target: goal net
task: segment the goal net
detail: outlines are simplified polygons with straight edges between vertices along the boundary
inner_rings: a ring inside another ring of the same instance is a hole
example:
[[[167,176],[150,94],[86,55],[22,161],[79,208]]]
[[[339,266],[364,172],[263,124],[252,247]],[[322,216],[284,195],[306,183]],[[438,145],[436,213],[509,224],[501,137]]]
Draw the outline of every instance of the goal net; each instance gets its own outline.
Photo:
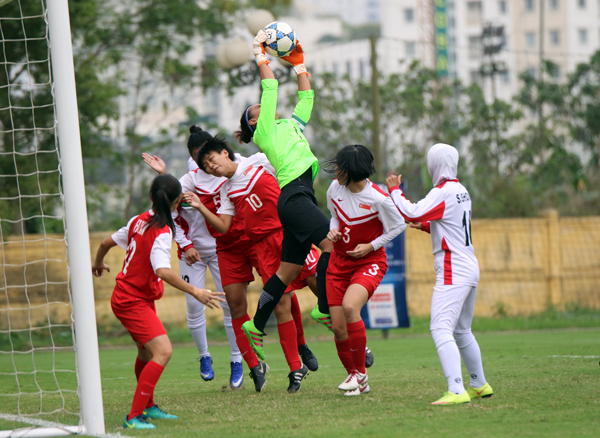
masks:
[[[73,433],[104,433],[97,341],[84,189],[67,0],[0,0],[0,258],[0,437],[67,435]]]

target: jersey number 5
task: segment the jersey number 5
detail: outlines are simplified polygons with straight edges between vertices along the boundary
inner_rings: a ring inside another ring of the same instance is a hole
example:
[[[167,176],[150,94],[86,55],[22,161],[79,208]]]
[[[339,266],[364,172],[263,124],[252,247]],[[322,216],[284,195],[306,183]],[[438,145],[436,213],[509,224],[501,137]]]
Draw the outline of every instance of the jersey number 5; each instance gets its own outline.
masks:
[[[128,266],[131,261],[136,250],[136,243],[135,239],[132,239],[127,248],[126,256],[124,266],[122,271],[124,276],[125,274],[126,276]]]
[[[471,210],[469,210],[467,219],[467,211],[464,212],[462,222],[462,226],[465,230],[465,246],[469,246],[472,244],[471,225]]]

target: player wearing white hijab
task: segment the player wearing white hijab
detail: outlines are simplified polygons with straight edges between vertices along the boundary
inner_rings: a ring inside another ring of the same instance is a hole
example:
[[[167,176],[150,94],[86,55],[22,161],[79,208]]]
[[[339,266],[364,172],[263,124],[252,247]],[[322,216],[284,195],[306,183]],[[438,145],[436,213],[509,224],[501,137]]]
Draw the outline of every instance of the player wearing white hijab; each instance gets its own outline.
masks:
[[[399,187],[400,177],[391,175],[385,181],[394,202],[407,221],[412,222],[411,227],[420,229],[431,234],[437,279],[432,298],[430,328],[448,384],[448,392],[432,404],[439,405],[467,403],[472,399],[493,396],[493,388],[485,381],[480,349],[471,329],[477,284],[479,280],[479,265],[474,253],[471,235],[471,201],[468,191],[457,179],[458,153],[454,147],[439,143],[430,148],[427,155],[427,169],[433,180],[434,187],[425,198],[415,204],[410,202]],[[461,356],[470,375],[470,386],[465,392],[461,371]]]

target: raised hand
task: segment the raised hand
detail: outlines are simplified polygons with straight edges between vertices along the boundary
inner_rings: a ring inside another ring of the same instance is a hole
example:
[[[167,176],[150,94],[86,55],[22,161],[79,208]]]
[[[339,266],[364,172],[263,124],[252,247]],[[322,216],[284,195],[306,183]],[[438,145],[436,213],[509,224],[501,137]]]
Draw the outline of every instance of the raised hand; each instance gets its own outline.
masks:
[[[146,153],[141,153],[145,163],[151,168],[159,174],[166,174],[166,165],[163,160],[156,155],[152,156]]]
[[[304,63],[304,53],[301,45],[299,40],[296,45],[290,54],[286,56],[281,58],[286,61],[293,65],[295,71],[298,76],[302,74],[310,75],[308,72]]]
[[[389,191],[392,187],[399,187],[401,183],[401,175],[397,176],[395,175],[391,175],[386,178],[385,183],[385,184]]]
[[[266,57],[264,44],[267,38],[267,34],[261,28],[258,32],[253,42],[253,51],[257,65],[259,66],[262,64],[266,63],[268,64],[269,62]]]

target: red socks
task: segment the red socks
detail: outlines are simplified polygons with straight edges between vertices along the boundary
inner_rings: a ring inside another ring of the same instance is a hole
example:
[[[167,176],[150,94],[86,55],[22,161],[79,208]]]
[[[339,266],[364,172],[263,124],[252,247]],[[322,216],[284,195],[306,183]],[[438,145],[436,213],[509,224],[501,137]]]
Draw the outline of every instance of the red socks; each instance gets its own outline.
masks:
[[[145,366],[146,366],[148,362],[144,362],[139,359],[140,358],[136,356],[135,369],[136,380],[139,381],[140,376]],[[155,405],[155,403],[153,399],[153,394],[152,394],[146,406],[146,409]]]
[[[362,374],[366,373],[365,362],[366,334],[364,322],[361,320],[356,322],[347,324],[347,330],[349,338],[350,350],[354,367],[356,369]]]
[[[164,367],[155,362],[149,361],[143,368],[138,379],[138,382],[128,420],[131,420],[132,418],[142,414],[144,410],[147,406],[149,401],[153,396],[154,389],[164,369]],[[136,370],[137,368],[137,362],[136,364]]]
[[[236,336],[236,342],[244,359],[248,366],[250,368],[258,366],[258,359],[256,355],[252,349],[249,341],[242,329],[242,325],[247,321],[250,321],[250,318],[247,314],[242,317],[236,319],[232,319],[232,324],[235,336]]]
[[[354,370],[352,355],[350,349],[350,343],[349,338],[343,341],[339,341],[335,338],[335,344],[337,349],[338,355],[344,367],[349,374]]]
[[[303,323],[302,319],[302,315],[298,299],[296,294],[294,293],[291,299],[291,312],[297,331],[297,345],[305,345],[306,343],[304,336]]]
[[[298,352],[297,336],[297,332],[294,320],[292,320],[282,324],[277,325],[280,339],[280,343],[287,362],[290,368],[290,371],[294,371],[302,367]]]

